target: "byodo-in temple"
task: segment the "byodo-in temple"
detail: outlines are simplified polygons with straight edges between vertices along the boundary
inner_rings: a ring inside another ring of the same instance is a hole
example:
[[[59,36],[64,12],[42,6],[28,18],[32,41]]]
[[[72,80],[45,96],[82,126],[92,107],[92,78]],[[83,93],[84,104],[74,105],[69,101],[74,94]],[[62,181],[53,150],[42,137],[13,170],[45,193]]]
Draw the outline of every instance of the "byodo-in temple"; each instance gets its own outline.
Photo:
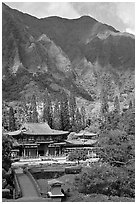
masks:
[[[77,139],[68,139],[69,132],[67,131],[63,131],[51,129],[47,123],[26,123],[21,126],[20,130],[9,132],[8,131],[8,135],[12,136],[17,142],[16,149],[14,146],[13,153],[17,155],[14,156],[29,157],[50,156],[60,156],[64,155],[73,150],[77,148],[84,149],[92,150],[92,149],[96,143],[97,139],[92,139],[96,134],[81,132],[75,135],[79,138]]]

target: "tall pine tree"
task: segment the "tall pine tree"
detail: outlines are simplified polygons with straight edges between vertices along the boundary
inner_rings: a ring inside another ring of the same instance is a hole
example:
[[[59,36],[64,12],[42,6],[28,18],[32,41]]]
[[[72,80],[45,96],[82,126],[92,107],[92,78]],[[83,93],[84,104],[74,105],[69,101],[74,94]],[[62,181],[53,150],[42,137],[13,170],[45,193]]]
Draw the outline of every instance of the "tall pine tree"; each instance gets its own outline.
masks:
[[[101,131],[103,131],[103,132],[107,130],[108,126],[108,114],[109,110],[108,101],[107,89],[106,91],[105,87],[103,87],[101,93],[101,112],[100,110],[101,115],[100,126]]]
[[[70,121],[70,125],[72,128],[73,129],[75,121],[75,116],[76,106],[77,108],[76,104],[76,100],[73,94],[71,93],[70,92],[69,103],[69,109]]]
[[[102,118],[106,123],[107,118],[107,114],[109,110],[108,102],[108,98],[106,90],[104,88],[102,89],[101,98],[101,114]]]
[[[32,114],[32,122],[34,123],[38,123],[38,117],[37,106],[36,101],[36,97],[33,93],[31,100]]]
[[[116,96],[114,101],[114,105],[115,113],[116,111],[119,115],[120,113],[120,104],[118,96]]]
[[[86,112],[84,106],[81,107],[81,111],[82,123],[82,128],[84,129],[86,126],[86,122],[85,118]]]
[[[50,127],[52,128],[52,113],[53,111],[51,98],[47,91],[46,90],[44,97],[44,103],[43,118],[43,122],[47,122]]]
[[[16,130],[16,126],[15,122],[14,111],[12,107],[10,107],[9,112],[9,130],[12,131]]]
[[[48,122],[48,113],[50,110],[49,106],[50,107],[51,106],[49,94],[48,95],[47,89],[44,94],[43,105],[44,109],[43,107],[43,122]]]
[[[78,108],[76,109],[75,118],[75,131],[78,132],[82,129],[82,117],[80,112]]]
[[[66,131],[70,130],[71,126],[70,125],[70,121],[69,110],[68,99],[66,94],[62,94],[61,103],[60,101],[61,116],[62,130]]]
[[[23,113],[24,121],[22,122],[29,122],[30,117],[29,112],[28,102],[27,102],[26,98],[22,96],[22,101],[21,106]]]
[[[9,119],[9,111],[8,113],[7,108],[5,104],[3,102],[2,104],[2,127],[4,127],[4,129],[8,130],[9,126],[9,121],[8,123]]]
[[[62,129],[61,118],[60,103],[59,101],[56,101],[54,105],[53,117],[52,122],[52,128],[54,129],[61,130]]]
[[[132,100],[130,100],[129,105],[129,109],[132,109],[133,107]]]

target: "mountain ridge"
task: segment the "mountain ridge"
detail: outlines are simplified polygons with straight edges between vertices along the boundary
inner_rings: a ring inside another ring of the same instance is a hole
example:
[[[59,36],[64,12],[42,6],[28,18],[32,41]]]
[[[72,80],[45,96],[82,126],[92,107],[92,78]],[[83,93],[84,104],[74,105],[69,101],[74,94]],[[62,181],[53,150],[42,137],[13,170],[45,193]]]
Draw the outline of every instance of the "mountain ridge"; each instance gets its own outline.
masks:
[[[93,80],[97,77],[93,76],[98,69],[105,69],[102,67],[112,67],[115,71],[123,70],[124,73],[129,69],[134,70],[135,62],[135,50],[134,36],[129,34],[121,33],[111,26],[103,24],[88,16],[83,16],[77,19],[66,19],[54,16],[40,19],[11,8],[3,4],[2,14],[3,14],[2,26],[3,48],[2,54],[3,65],[2,69],[3,79],[3,98],[7,100],[13,100],[17,98],[20,100],[21,94],[27,84],[31,84],[31,82],[38,85],[39,89],[44,91],[47,88],[53,92],[59,93],[62,90],[68,92],[74,92],[76,96],[83,97],[88,100],[93,100],[94,91],[90,91],[85,87],[88,86],[80,82],[87,77],[87,73],[89,73],[89,81]],[[14,80],[19,89],[15,88],[13,82]],[[80,60],[83,65],[80,69]],[[12,94],[8,95],[10,91]],[[111,68],[109,68],[109,69],[111,73]],[[13,91],[14,87],[16,91]]]

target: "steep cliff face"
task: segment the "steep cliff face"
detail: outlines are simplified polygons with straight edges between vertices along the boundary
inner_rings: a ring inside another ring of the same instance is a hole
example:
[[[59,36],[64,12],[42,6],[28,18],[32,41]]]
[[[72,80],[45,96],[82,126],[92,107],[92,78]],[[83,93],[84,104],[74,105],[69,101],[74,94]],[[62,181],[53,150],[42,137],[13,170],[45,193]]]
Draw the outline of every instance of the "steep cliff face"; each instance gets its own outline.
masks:
[[[112,27],[105,24],[103,24],[88,16],[84,16],[78,19],[73,19],[73,20],[54,17],[39,19],[10,8],[3,4],[2,13],[2,57],[3,65],[2,69],[3,81],[3,98],[6,100],[19,100],[24,93],[35,92],[42,92],[46,89],[54,93],[60,93],[60,91],[71,92],[75,93],[76,96],[82,97],[88,100],[95,100],[96,97],[101,85],[100,84],[99,74],[103,72],[109,72],[113,77],[117,75],[113,73],[117,71],[119,75],[128,71],[133,77],[134,73],[135,59],[135,41],[134,36],[126,33],[120,33]]]

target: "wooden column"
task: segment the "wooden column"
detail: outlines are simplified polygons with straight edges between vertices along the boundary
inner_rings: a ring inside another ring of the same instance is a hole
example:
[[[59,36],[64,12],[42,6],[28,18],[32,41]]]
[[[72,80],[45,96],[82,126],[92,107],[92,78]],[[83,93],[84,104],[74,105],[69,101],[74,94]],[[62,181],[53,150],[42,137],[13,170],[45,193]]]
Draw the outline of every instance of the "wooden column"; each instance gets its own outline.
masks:
[[[49,154],[49,147],[47,145],[47,149],[46,156],[50,155]]]
[[[59,147],[59,155],[61,155],[61,147]]]
[[[24,152],[23,156],[25,157],[26,156],[25,151],[25,146],[24,148]]]
[[[37,145],[36,154],[38,158],[38,147]]]
[[[55,157],[57,153],[56,148],[55,146],[55,151],[54,155]]]

